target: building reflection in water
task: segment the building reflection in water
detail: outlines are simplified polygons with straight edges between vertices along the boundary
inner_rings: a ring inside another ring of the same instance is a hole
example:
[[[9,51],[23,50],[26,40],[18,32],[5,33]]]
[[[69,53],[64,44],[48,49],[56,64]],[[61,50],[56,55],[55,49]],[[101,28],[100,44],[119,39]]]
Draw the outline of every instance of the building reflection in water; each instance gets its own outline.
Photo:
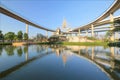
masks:
[[[97,63],[106,67],[108,66],[110,68],[111,72],[115,70],[117,69],[115,69],[118,64],[120,66],[120,64],[119,64],[114,61],[118,59],[119,62],[120,60],[120,53],[118,50],[116,54],[115,52],[115,48],[114,47],[106,48],[105,49],[98,46],[97,47],[91,46],[93,47],[87,46],[67,46],[67,50],[66,51],[64,46],[63,48],[61,47],[57,47],[59,48],[55,47],[55,49],[53,46],[52,48],[52,52],[53,50],[56,54],[56,56],[61,57],[62,57],[63,64],[65,65],[69,56],[72,55],[69,53],[71,53],[70,51],[74,52],[72,53],[77,53],[77,54],[93,61],[96,63]],[[118,68],[120,71],[120,67]],[[118,57],[119,55],[119,59]]]
[[[29,63],[29,62],[38,58],[39,58],[38,56],[42,57],[41,56],[41,55],[44,56],[48,55],[50,53],[50,49],[51,51],[56,53],[56,56],[61,58],[63,62],[63,65],[66,66],[69,59],[69,58],[73,53],[88,59],[92,62],[98,65],[110,75],[116,79],[117,80],[119,80],[120,79],[118,75],[120,75],[120,48],[114,47],[106,48],[98,46],[94,47],[95,46],[90,47],[92,46],[64,46],[56,45],[52,45],[46,46],[48,45],[41,45],[43,46],[39,45],[31,46],[26,45],[21,47],[8,46],[0,47],[0,54],[1,56],[3,51],[6,52],[8,56],[14,56],[12,55],[17,54],[19,58],[20,57],[23,55],[23,58],[24,56],[26,62]],[[36,56],[30,57],[31,55],[30,51],[32,50],[34,53],[34,51],[38,51],[37,52]],[[44,54],[41,53],[43,52]],[[17,67],[16,69],[18,69]]]
[[[65,47],[61,46],[56,46],[58,47],[54,46],[56,47],[52,46],[52,51],[54,51],[55,52],[57,57],[61,57],[64,67],[65,66],[67,62],[67,60],[69,57],[70,55],[71,57],[71,52],[68,51],[70,50],[65,50]]]
[[[104,48],[98,46],[96,47],[92,47],[86,46],[88,47],[80,46],[76,47],[76,45],[74,49],[74,46],[68,46],[69,50],[70,48],[72,52],[78,54],[79,56],[83,56],[83,57],[88,59],[95,63],[101,67],[103,69],[110,75],[116,79],[114,80],[116,80],[120,79],[120,77],[117,75],[120,75],[120,52],[119,50],[120,48],[116,47],[112,47],[104,49]]]

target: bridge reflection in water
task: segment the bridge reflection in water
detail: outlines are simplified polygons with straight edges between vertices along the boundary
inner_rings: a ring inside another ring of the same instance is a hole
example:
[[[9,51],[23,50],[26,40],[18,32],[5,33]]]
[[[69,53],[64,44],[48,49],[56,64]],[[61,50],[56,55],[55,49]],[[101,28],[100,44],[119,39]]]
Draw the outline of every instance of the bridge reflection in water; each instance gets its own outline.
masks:
[[[99,46],[95,47],[83,46],[75,46],[77,47],[73,46],[68,46],[72,52],[77,54],[78,55],[83,57],[84,58],[85,58],[91,62],[96,64],[98,66],[105,72],[107,73],[107,75],[111,76],[113,79],[118,80],[120,79],[120,48],[116,47],[104,48]]]
[[[47,55],[53,55],[55,54],[57,58],[61,58],[63,63],[64,68],[65,67],[68,67],[68,62],[69,64],[72,58],[70,57],[74,55],[75,55],[86,60],[95,65],[112,79],[117,80],[119,80],[120,78],[120,48],[114,47],[110,47],[92,46],[70,46],[52,45],[32,45],[28,46],[23,46],[19,47],[9,46],[0,46],[0,63],[3,63],[0,66],[0,78],[4,80],[4,78],[6,78],[5,80],[9,79],[6,77],[8,76],[14,72],[15,72],[20,69],[26,67],[24,66],[31,64],[29,63],[34,63],[36,61],[40,59],[43,59],[47,57],[45,56],[50,57]],[[49,64],[48,66],[50,65],[49,61],[47,64]],[[86,66],[86,68],[88,67],[89,69],[89,66]],[[64,79],[63,77],[62,79]]]

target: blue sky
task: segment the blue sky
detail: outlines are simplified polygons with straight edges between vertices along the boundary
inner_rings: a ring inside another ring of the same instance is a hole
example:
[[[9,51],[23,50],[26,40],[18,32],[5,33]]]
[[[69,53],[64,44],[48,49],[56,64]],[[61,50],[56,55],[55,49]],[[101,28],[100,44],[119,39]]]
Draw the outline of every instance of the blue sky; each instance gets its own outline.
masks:
[[[65,18],[68,24],[72,28],[76,28],[82,25],[89,23],[89,22],[94,20],[101,15],[106,10],[107,10],[114,1],[115,0],[0,0],[0,4],[3,6],[4,6],[9,9],[13,12],[25,18],[42,26],[47,28],[55,30],[59,27],[61,27],[64,18]],[[2,30],[4,34],[5,33],[11,31],[16,33],[20,30],[23,30],[21,31],[25,32],[25,24],[21,22],[7,16],[2,14],[0,14],[0,30]],[[45,33],[45,31],[31,26],[29,26],[29,33],[30,37],[33,36],[34,36],[38,33],[46,34]],[[120,10],[119,10],[114,13],[114,16],[116,16],[120,15]],[[50,32],[49,34],[51,34]]]

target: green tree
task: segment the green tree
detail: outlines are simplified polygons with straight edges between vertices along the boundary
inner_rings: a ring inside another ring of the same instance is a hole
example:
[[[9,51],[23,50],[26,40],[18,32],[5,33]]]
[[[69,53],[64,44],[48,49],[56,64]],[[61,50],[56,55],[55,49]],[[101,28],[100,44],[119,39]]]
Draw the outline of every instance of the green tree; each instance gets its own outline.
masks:
[[[13,40],[15,35],[14,32],[9,32],[5,34],[4,37],[7,41],[8,40],[12,41]]]
[[[116,32],[120,31],[120,20],[115,20],[112,24],[114,25],[114,29],[112,30],[107,31],[106,35],[105,36],[105,41],[110,41],[110,37]]]
[[[4,34],[3,36],[1,29],[0,31],[0,40],[4,40]]]
[[[23,35],[22,31],[19,31],[17,34],[18,40],[22,40],[23,39]]]
[[[37,41],[43,41],[41,40],[47,39],[44,35],[39,33],[40,34],[37,34],[35,38],[36,38]]]
[[[28,40],[28,34],[26,33],[24,33],[24,40]]]
[[[108,31],[107,32],[105,36],[107,38],[111,37],[113,33],[114,32],[110,30]]]
[[[14,40],[18,40],[18,39],[17,35],[14,35]]]

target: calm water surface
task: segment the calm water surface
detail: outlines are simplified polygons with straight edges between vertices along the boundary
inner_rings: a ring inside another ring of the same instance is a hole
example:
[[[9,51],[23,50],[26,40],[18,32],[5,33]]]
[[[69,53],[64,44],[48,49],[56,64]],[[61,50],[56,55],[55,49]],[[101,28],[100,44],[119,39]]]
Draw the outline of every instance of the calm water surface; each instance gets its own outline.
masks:
[[[96,47],[88,46],[70,46],[50,45],[36,45],[22,46],[16,47],[8,45],[9,46],[1,46],[0,44],[0,80],[120,80],[120,48],[114,47],[110,47],[94,46]]]

